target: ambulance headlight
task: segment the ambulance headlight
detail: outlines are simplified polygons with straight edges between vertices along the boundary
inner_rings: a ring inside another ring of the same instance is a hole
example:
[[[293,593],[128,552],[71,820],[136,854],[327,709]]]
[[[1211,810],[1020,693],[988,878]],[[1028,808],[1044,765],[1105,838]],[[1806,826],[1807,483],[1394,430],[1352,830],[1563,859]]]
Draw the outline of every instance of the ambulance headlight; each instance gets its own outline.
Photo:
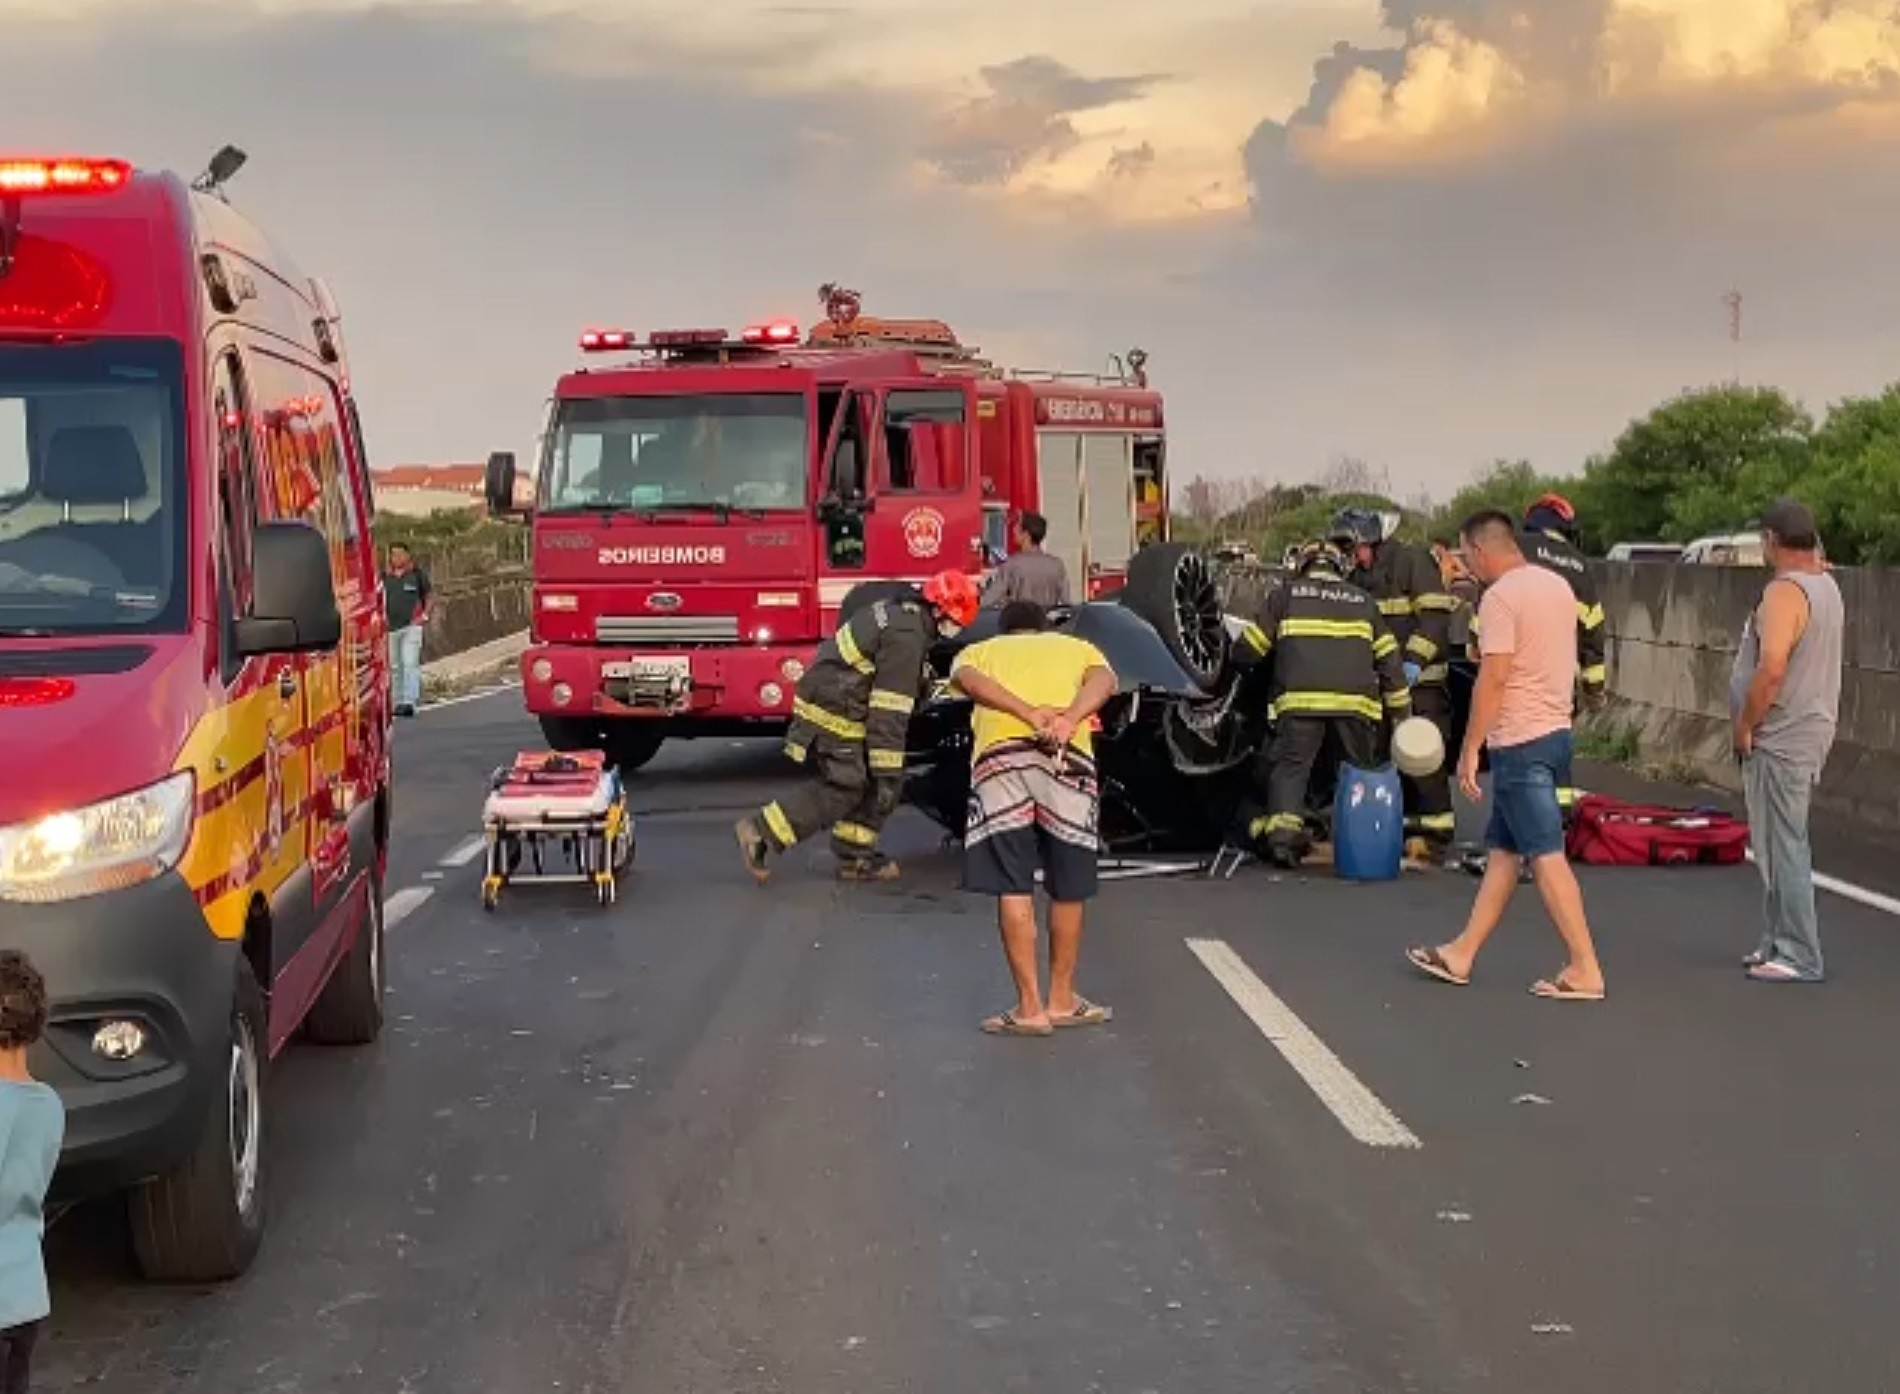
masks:
[[[132,886],[158,877],[175,867],[190,843],[195,803],[195,783],[190,772],[182,772],[141,790],[79,809],[53,813],[36,820],[0,828],[0,900],[42,904],[65,901]]]

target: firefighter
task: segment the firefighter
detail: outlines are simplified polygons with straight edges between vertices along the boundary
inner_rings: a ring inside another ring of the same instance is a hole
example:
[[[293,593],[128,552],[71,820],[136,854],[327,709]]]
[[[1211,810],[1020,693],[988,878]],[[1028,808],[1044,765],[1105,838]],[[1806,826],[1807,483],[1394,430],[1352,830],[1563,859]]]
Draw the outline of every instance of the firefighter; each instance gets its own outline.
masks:
[[[1314,767],[1321,759],[1372,769],[1380,758],[1384,721],[1403,721],[1412,711],[1398,640],[1369,594],[1344,579],[1349,568],[1345,554],[1331,542],[1311,542],[1299,549],[1288,581],[1268,593],[1257,620],[1242,629],[1238,656],[1244,664],[1272,658],[1270,718],[1276,729],[1256,768],[1255,809],[1263,802],[1266,812],[1245,820],[1248,842],[1264,846],[1267,860],[1287,868],[1298,866],[1311,845],[1305,815]]]
[[[897,878],[898,865],[876,849],[879,831],[900,800],[908,720],[927,683],[927,656],[938,638],[954,634],[976,618],[980,598],[975,580],[960,571],[943,571],[926,582],[920,591],[908,587],[842,614],[837,634],[820,646],[811,666],[798,683],[785,749],[790,758],[811,773],[811,781],[734,826],[748,871],[762,884],[769,877],[769,858],[828,828],[842,881],[887,881]]]
[[[1588,564],[1577,544],[1578,526],[1575,508],[1562,495],[1546,493],[1531,505],[1524,516],[1522,531],[1523,553],[1529,561],[1563,577],[1570,585],[1576,602],[1579,710],[1600,710],[1607,699],[1607,681],[1605,617]],[[1559,787],[1559,802],[1567,817],[1574,809],[1578,793],[1573,787]]]
[[[1348,579],[1372,595],[1398,642],[1411,684],[1412,714],[1432,721],[1441,731],[1447,750],[1453,749],[1452,706],[1449,690],[1452,621],[1461,604],[1450,592],[1429,552],[1385,535],[1385,524],[1378,513],[1362,508],[1346,508],[1334,516],[1328,539],[1346,550],[1354,567]],[[1421,779],[1404,778],[1408,856],[1418,861],[1447,851],[1455,835],[1455,816],[1448,768]]]

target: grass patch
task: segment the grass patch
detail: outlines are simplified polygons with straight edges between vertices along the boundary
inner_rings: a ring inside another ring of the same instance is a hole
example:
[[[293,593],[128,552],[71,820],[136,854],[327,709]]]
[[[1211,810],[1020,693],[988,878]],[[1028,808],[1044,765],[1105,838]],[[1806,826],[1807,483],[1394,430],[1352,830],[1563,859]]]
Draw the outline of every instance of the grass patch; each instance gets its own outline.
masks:
[[[1576,734],[1575,753],[1580,758],[1598,763],[1634,767],[1641,759],[1640,727],[1632,723],[1611,721],[1592,723]]]

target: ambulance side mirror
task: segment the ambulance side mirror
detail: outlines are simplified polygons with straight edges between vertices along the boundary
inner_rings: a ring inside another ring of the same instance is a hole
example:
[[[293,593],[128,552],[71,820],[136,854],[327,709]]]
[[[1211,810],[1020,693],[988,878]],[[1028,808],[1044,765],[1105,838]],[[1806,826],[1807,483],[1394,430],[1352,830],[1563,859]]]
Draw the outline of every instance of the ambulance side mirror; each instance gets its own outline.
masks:
[[[342,625],[334,587],[329,548],[322,534],[305,522],[276,521],[260,524],[255,531],[253,598],[250,613],[235,622],[235,644],[239,657],[287,655],[336,649],[342,638]]]

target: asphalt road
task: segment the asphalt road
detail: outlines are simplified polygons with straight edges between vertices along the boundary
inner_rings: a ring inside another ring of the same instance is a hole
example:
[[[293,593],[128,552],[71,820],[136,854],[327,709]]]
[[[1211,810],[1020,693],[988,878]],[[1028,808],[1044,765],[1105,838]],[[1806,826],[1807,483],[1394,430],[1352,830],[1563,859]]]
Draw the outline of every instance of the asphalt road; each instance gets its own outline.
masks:
[[[1083,988],[1119,1012],[1113,1025],[1038,1041],[992,1040],[974,1028],[1009,997],[986,906],[955,891],[955,860],[913,813],[892,828],[908,877],[899,888],[837,888],[821,851],[794,857],[763,893],[736,866],[727,825],[778,779],[773,747],[722,742],[669,749],[636,783],[640,861],[618,907],[603,913],[566,888],[518,888],[492,917],[478,909],[478,866],[442,864],[474,831],[484,774],[534,735],[510,694],[430,712],[401,731],[398,835],[389,890],[432,892],[391,931],[391,1027],[380,1046],[359,1052],[293,1047],[271,1080],[272,1231],[253,1274],[219,1290],[158,1289],[133,1281],[110,1206],[71,1215],[50,1238],[56,1312],[37,1387],[104,1394],[527,1391],[758,1394],[1524,1391],[1870,1391],[1900,1387],[1894,1293],[1900,1289],[1899,920],[1831,895],[1823,906],[1834,981],[1819,989],[1751,986],[1734,965],[1753,938],[1752,870],[1596,873],[1585,881],[1613,985],[1604,1007],[1536,1002],[1523,987],[1558,962],[1554,939],[1527,898],[1466,991],[1413,980],[1399,951],[1456,927],[1474,883],[1450,873],[1369,888],[1248,871],[1232,882],[1129,882],[1110,887],[1092,917]],[[1221,940],[1280,1005],[1268,1039],[1187,940]],[[1344,1117],[1409,1134],[1420,1146],[1367,1146],[1290,1062],[1332,1089]]]

